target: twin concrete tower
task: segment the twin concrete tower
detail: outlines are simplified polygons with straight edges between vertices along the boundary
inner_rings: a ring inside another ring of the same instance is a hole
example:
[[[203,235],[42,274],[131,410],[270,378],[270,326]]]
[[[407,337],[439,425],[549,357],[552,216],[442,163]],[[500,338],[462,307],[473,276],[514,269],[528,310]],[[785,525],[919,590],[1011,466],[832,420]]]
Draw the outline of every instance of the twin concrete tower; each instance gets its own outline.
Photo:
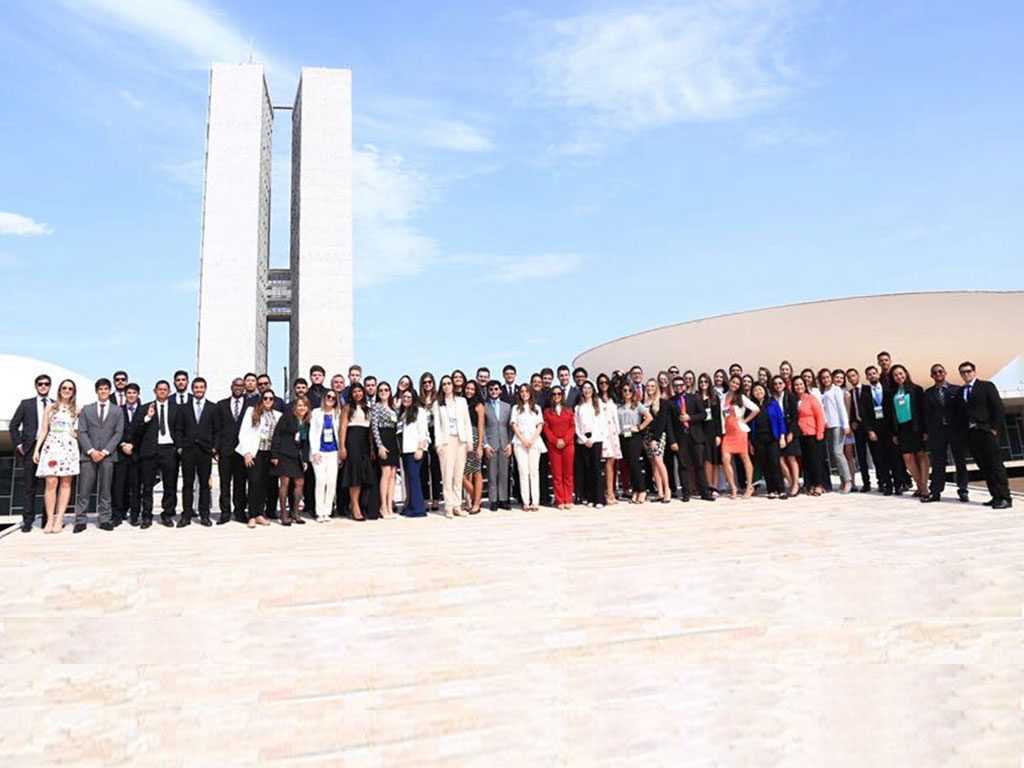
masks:
[[[289,368],[291,376],[305,376],[313,363],[321,364],[329,375],[346,370],[353,357],[353,308],[351,70],[303,68],[293,107],[275,107],[270,100],[262,65],[215,63],[210,74],[207,146],[203,202],[197,371],[208,380],[212,394],[225,394],[231,380],[249,371],[260,373],[267,371],[269,321],[290,323]],[[290,268],[272,270],[269,265],[272,131],[275,108],[292,110],[292,152]],[[278,392],[289,385],[280,382]]]

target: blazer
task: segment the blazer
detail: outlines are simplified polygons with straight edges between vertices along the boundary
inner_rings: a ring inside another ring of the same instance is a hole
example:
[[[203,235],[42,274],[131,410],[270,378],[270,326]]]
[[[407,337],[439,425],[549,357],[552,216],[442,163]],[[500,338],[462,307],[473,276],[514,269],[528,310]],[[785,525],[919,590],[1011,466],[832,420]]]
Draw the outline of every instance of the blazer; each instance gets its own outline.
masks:
[[[312,455],[320,452],[321,443],[321,439],[324,433],[324,424],[326,412],[322,408],[318,407],[311,411],[310,419],[309,438],[310,454]],[[332,421],[331,432],[333,436],[335,446],[340,450],[341,447],[339,442],[341,433],[342,408],[338,408],[333,416]]]
[[[915,431],[919,434],[926,434],[926,427],[924,417],[924,390],[918,385],[914,384],[906,388],[906,392],[910,395],[912,416],[911,423]],[[899,426],[895,409],[895,397],[898,391],[894,389],[887,392],[883,405],[884,411],[889,424],[894,434],[898,432]]]
[[[573,384],[569,387],[563,389],[563,404],[573,410],[578,403],[581,395],[581,388]]]
[[[657,414],[651,406],[647,407],[653,419],[647,429],[648,436],[653,441],[657,441],[661,439],[662,435],[666,435],[666,439],[668,443],[675,442],[674,435],[674,428],[671,422],[672,413],[668,405],[669,401],[663,398],[659,402]]]
[[[706,442],[705,433],[705,422],[709,419],[705,409],[699,406],[695,394],[685,393],[680,396],[668,400],[662,410],[668,410],[668,420],[671,430],[668,442],[680,444],[688,432],[695,442],[702,443]],[[688,431],[686,425],[680,420],[683,412],[680,403],[681,399],[685,402],[686,412],[690,419]]]
[[[760,409],[750,398],[745,395],[741,395],[741,405],[731,405],[731,399],[727,407],[733,408],[737,423],[738,428],[743,432],[750,433],[750,427],[744,420],[748,411],[752,411],[756,414]],[[720,405],[721,434],[724,434],[725,428],[725,416]],[[730,397],[727,392],[725,397]]]
[[[152,401],[141,406],[142,414],[134,429],[132,442],[136,446],[135,451],[141,458],[149,458],[154,456],[158,453],[159,419],[158,403]],[[174,424],[174,410],[169,401],[164,401],[168,411],[165,416],[166,427],[173,443],[176,447]],[[155,411],[153,417],[147,421],[146,414],[151,404]]]
[[[399,420],[399,426],[401,430],[401,453],[413,453],[421,447],[429,446],[430,442],[429,417],[426,409],[417,406],[416,420],[408,423],[404,422],[400,415]]]
[[[174,409],[174,425],[175,441],[179,448],[186,450],[197,447],[205,454],[212,454],[217,444],[219,419],[215,403],[204,401],[202,411],[197,423],[196,419],[194,401],[189,406],[179,406]]]
[[[575,408],[576,441],[583,445],[589,439],[592,443],[603,442],[607,436],[607,419],[604,413],[596,414],[592,405],[581,401]],[[602,410],[606,407],[595,394],[594,398]]]
[[[484,446],[489,447],[496,451],[502,450],[512,442],[512,433],[510,423],[512,406],[503,399],[499,401],[499,412],[497,418],[491,401],[489,397],[484,403],[485,422],[484,441]]]
[[[997,388],[992,382],[975,379],[969,395],[961,394],[966,404],[965,415],[970,428],[986,429],[995,430],[1000,433],[1004,429],[1005,409]]]
[[[575,417],[573,409],[563,405],[560,414],[555,413],[554,409],[549,407],[543,411],[544,424],[543,435],[547,442],[549,449],[559,450],[555,447],[559,438],[568,446],[574,444],[575,426]]]
[[[10,437],[12,444],[15,448],[19,446],[23,447],[25,455],[31,457],[32,452],[40,426],[37,405],[39,401],[38,396],[21,400],[10,421],[9,426]]]
[[[137,401],[134,410],[134,414],[129,414],[129,409],[127,404],[120,407],[122,413],[123,427],[122,434],[119,442],[118,453],[120,461],[125,461],[138,462],[139,458],[139,454],[135,449],[135,442],[134,435],[138,425],[142,423],[146,411],[146,407],[141,401]],[[126,443],[133,445],[133,452],[130,454],[125,454],[119,445]]]
[[[500,399],[505,402],[511,405],[515,404],[517,398],[518,384],[511,385],[513,391],[509,391],[509,385],[503,381],[501,384],[501,390]]]
[[[961,387],[947,383],[945,399],[940,398],[938,386],[933,386],[924,391],[924,421],[927,434],[937,434],[953,431],[961,434],[966,433],[967,427],[966,412],[967,408],[963,398],[963,391]]]
[[[260,441],[259,430],[259,425],[253,426],[252,421],[254,407],[249,407],[245,412],[242,417],[240,426],[238,443],[235,449],[236,453],[242,456],[249,454],[254,456],[258,453]],[[280,413],[278,417],[280,420]]]
[[[713,443],[715,438],[722,436],[722,427],[720,401],[706,403],[697,396],[693,395],[693,403],[697,412],[704,414],[704,419],[691,425],[691,431],[696,442]]]
[[[243,396],[238,418],[234,419],[232,397],[225,398],[217,402],[215,406],[216,424],[215,431],[216,435],[215,450],[220,456],[229,455],[237,448],[241,425],[246,411],[251,404],[246,402],[244,394]]]
[[[879,419],[875,413],[875,405],[871,385],[862,385],[861,389],[860,408],[864,429],[870,432],[881,433],[888,436],[891,432],[891,424],[884,416],[884,405],[890,391],[883,385],[882,390],[882,396],[883,418]]]
[[[456,428],[459,442],[471,446],[473,442],[472,424],[469,413],[467,401],[462,396],[454,396],[451,402],[441,407],[438,400],[434,402],[432,409],[434,417],[436,443],[439,448],[447,444],[449,414],[453,413],[456,420]]]
[[[271,458],[288,458],[303,464],[308,463],[310,443],[307,430],[306,439],[300,439],[299,421],[292,414],[285,414],[278,421],[273,434],[271,444]]]
[[[80,462],[90,461],[89,452],[93,450],[104,451],[108,454],[103,461],[118,462],[118,446],[124,433],[124,417],[120,408],[113,402],[108,400],[106,404],[105,419],[101,422],[99,416],[99,403],[90,403],[80,410],[78,422],[78,439],[80,451]]]

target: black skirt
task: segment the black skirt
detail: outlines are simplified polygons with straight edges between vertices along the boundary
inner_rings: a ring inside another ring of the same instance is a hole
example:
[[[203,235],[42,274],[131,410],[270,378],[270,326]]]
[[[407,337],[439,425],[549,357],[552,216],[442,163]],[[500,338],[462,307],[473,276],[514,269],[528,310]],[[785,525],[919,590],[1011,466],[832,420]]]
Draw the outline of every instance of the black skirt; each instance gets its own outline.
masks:
[[[899,449],[903,454],[914,453],[924,450],[923,442],[921,436],[915,428],[912,421],[908,421],[899,425]]]
[[[801,457],[801,453],[800,442],[798,436],[794,434],[793,440],[783,449],[781,451],[781,457]]]
[[[347,431],[345,445],[347,455],[341,474],[343,487],[351,487],[365,485],[376,485],[377,479],[370,459],[369,444],[369,427],[357,425],[350,425]]]
[[[387,452],[387,458],[378,458],[378,464],[381,466],[398,466],[400,462],[400,455],[397,437],[397,430],[393,427],[382,427],[377,429],[382,443]]]
[[[271,466],[270,475],[276,477],[299,478],[303,478],[304,474],[302,466],[296,459],[289,457],[285,457],[277,456],[278,463]]]

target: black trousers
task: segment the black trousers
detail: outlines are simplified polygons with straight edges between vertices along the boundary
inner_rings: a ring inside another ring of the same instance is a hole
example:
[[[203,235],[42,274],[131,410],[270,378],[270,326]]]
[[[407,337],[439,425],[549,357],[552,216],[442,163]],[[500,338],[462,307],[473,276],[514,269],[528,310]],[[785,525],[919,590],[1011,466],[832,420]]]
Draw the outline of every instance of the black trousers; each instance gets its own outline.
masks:
[[[993,499],[1011,501],[1007,473],[1002,458],[998,438],[986,429],[974,428],[969,430],[968,440],[972,454],[986,482],[989,491]]]
[[[424,499],[427,504],[438,503],[442,500],[442,479],[439,458],[434,443],[434,433],[431,429],[431,443],[421,463],[421,470],[420,474],[421,486]]]
[[[684,496],[689,495],[690,491],[688,484],[687,469],[692,469],[697,486],[698,493],[705,497],[709,493],[704,464],[704,444],[696,441],[690,432],[685,432],[679,445],[680,454],[683,464],[680,469],[680,478]]]
[[[140,469],[142,477],[142,496],[141,510],[143,519],[151,519],[153,512],[153,491],[158,475],[163,485],[161,509],[162,516],[171,517],[176,513],[177,501],[178,460],[176,446],[168,444],[158,446],[157,453],[153,456],[141,458]]]
[[[853,431],[855,442],[855,452],[857,463],[860,471],[863,487],[870,487],[870,480],[868,460],[868,443],[867,432],[862,425],[858,425],[857,429]]]
[[[539,467],[540,503],[545,506],[549,506],[553,503],[552,499],[553,491],[550,470],[550,462],[547,451],[540,456]]]
[[[805,479],[805,483],[808,488],[821,486],[823,482],[821,476],[823,441],[819,441],[814,434],[799,436]]]
[[[781,451],[778,441],[774,439],[758,440],[755,445],[756,456],[761,465],[762,473],[765,479],[768,493],[784,493],[784,486],[780,463]]]
[[[38,465],[32,459],[35,446],[34,441],[25,448],[26,454],[21,458],[22,468],[23,496],[23,509],[22,513],[23,521],[32,523],[36,515],[36,495],[40,484],[36,474]]]
[[[253,466],[247,468],[248,497],[248,519],[253,519],[262,515],[269,509],[269,504],[272,499],[276,501],[277,489],[276,478],[271,478],[270,474],[271,462],[271,451],[258,451],[253,458]],[[271,485],[270,480],[276,481]]]
[[[670,493],[674,498],[678,487],[675,476],[675,469],[678,463],[676,453],[667,446],[663,454],[663,461],[665,465],[668,477]]]
[[[333,516],[340,517],[348,515],[350,510],[350,500],[347,486],[343,485],[343,473],[344,463],[339,465],[338,477],[336,483],[335,508]],[[414,482],[418,480],[413,478]]]
[[[316,516],[315,488],[316,480],[313,470],[313,463],[309,462],[304,473],[303,502],[304,512],[312,516]]]
[[[578,502],[585,502],[585,466],[586,462],[584,456],[587,450],[584,444],[576,443],[574,455],[573,472],[575,494]]]
[[[955,433],[951,428],[937,432],[928,433],[928,446],[931,469],[929,488],[930,494],[938,495],[943,492],[946,482],[946,469],[948,462],[948,454],[951,449],[954,460],[956,482],[958,490],[967,491],[969,479],[966,463],[966,435]]]
[[[220,512],[222,516],[231,516],[233,508],[235,518],[240,521],[246,519],[247,495],[247,475],[244,458],[233,450],[218,454],[218,471],[220,488],[219,499]]]
[[[642,438],[639,433],[633,433],[630,437],[620,436],[619,438],[623,457],[628,469],[630,481],[630,486],[634,494],[641,493],[646,486],[641,461],[642,449]]]
[[[589,448],[584,444],[576,445],[576,455],[583,454],[583,469],[584,473],[585,501],[590,503],[603,505],[607,502],[603,469],[604,461],[602,455],[603,442],[596,442]]]
[[[126,513],[130,514],[130,519],[134,522],[138,520],[141,512],[142,488],[142,479],[140,471],[140,464],[137,459],[121,454],[118,461],[114,465],[111,495],[112,501],[112,516],[115,523],[125,520]]]
[[[212,455],[196,444],[183,450],[181,456],[183,516],[189,519],[194,513],[194,487],[197,477],[199,481],[199,514],[201,518],[209,518],[212,504],[210,482],[212,471]]]
[[[868,445],[875,468],[878,485],[881,490],[893,488],[894,482],[893,474],[894,462],[896,456],[891,433],[887,431],[876,432],[877,440],[873,441],[868,440]]]

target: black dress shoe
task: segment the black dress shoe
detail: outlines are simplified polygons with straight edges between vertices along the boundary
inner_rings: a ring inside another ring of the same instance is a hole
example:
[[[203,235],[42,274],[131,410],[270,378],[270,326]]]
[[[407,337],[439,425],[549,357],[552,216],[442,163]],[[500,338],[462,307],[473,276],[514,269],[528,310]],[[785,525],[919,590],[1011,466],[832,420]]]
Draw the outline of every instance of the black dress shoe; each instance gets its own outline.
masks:
[[[77,534],[85,531],[87,526],[86,523],[78,523],[74,525],[73,533]]]
[[[142,529],[149,529],[152,525],[152,518],[143,518],[140,527]]]
[[[684,504],[689,502],[691,498],[690,494],[686,494],[682,495],[681,500]]]
[[[922,496],[919,500],[923,503],[928,503],[939,502],[941,498],[939,494],[927,494],[929,495]]]
[[[512,509],[511,504],[510,502],[499,502],[499,507],[503,510],[509,511]]]
[[[217,525],[224,525],[231,522],[233,516],[229,515],[222,515],[218,518]]]
[[[173,517],[169,515],[161,515],[160,517],[162,525],[166,527],[174,527]]]
[[[98,526],[99,530],[109,531],[113,531],[115,526],[112,522],[101,522]]]
[[[179,520],[176,526],[178,528],[183,528],[187,526],[191,525],[192,522],[191,517],[183,515]]]
[[[867,493],[871,491],[872,489],[870,485],[868,484],[864,484],[859,490],[860,493]]]
[[[27,533],[31,531],[33,527],[33,521],[23,521],[21,527],[21,533]]]
[[[1012,507],[1012,501],[1005,499],[998,499],[992,506],[992,510],[997,510],[1008,509]]]
[[[200,524],[205,527],[209,527],[212,526],[212,522],[209,516],[200,516]]]
[[[996,502],[997,503],[998,499],[993,498],[983,503],[986,506],[990,506],[988,507],[994,506]]]
[[[965,503],[969,501],[969,494],[967,490],[958,490],[958,498],[961,503]]]
[[[130,526],[134,527],[138,527],[139,525],[139,518],[135,516],[132,516],[129,521]]]
[[[499,506],[497,502],[491,502],[489,505],[489,511],[494,512],[498,510]]]
[[[715,502],[716,499],[714,495],[709,492],[701,494],[701,499],[705,501]]]

